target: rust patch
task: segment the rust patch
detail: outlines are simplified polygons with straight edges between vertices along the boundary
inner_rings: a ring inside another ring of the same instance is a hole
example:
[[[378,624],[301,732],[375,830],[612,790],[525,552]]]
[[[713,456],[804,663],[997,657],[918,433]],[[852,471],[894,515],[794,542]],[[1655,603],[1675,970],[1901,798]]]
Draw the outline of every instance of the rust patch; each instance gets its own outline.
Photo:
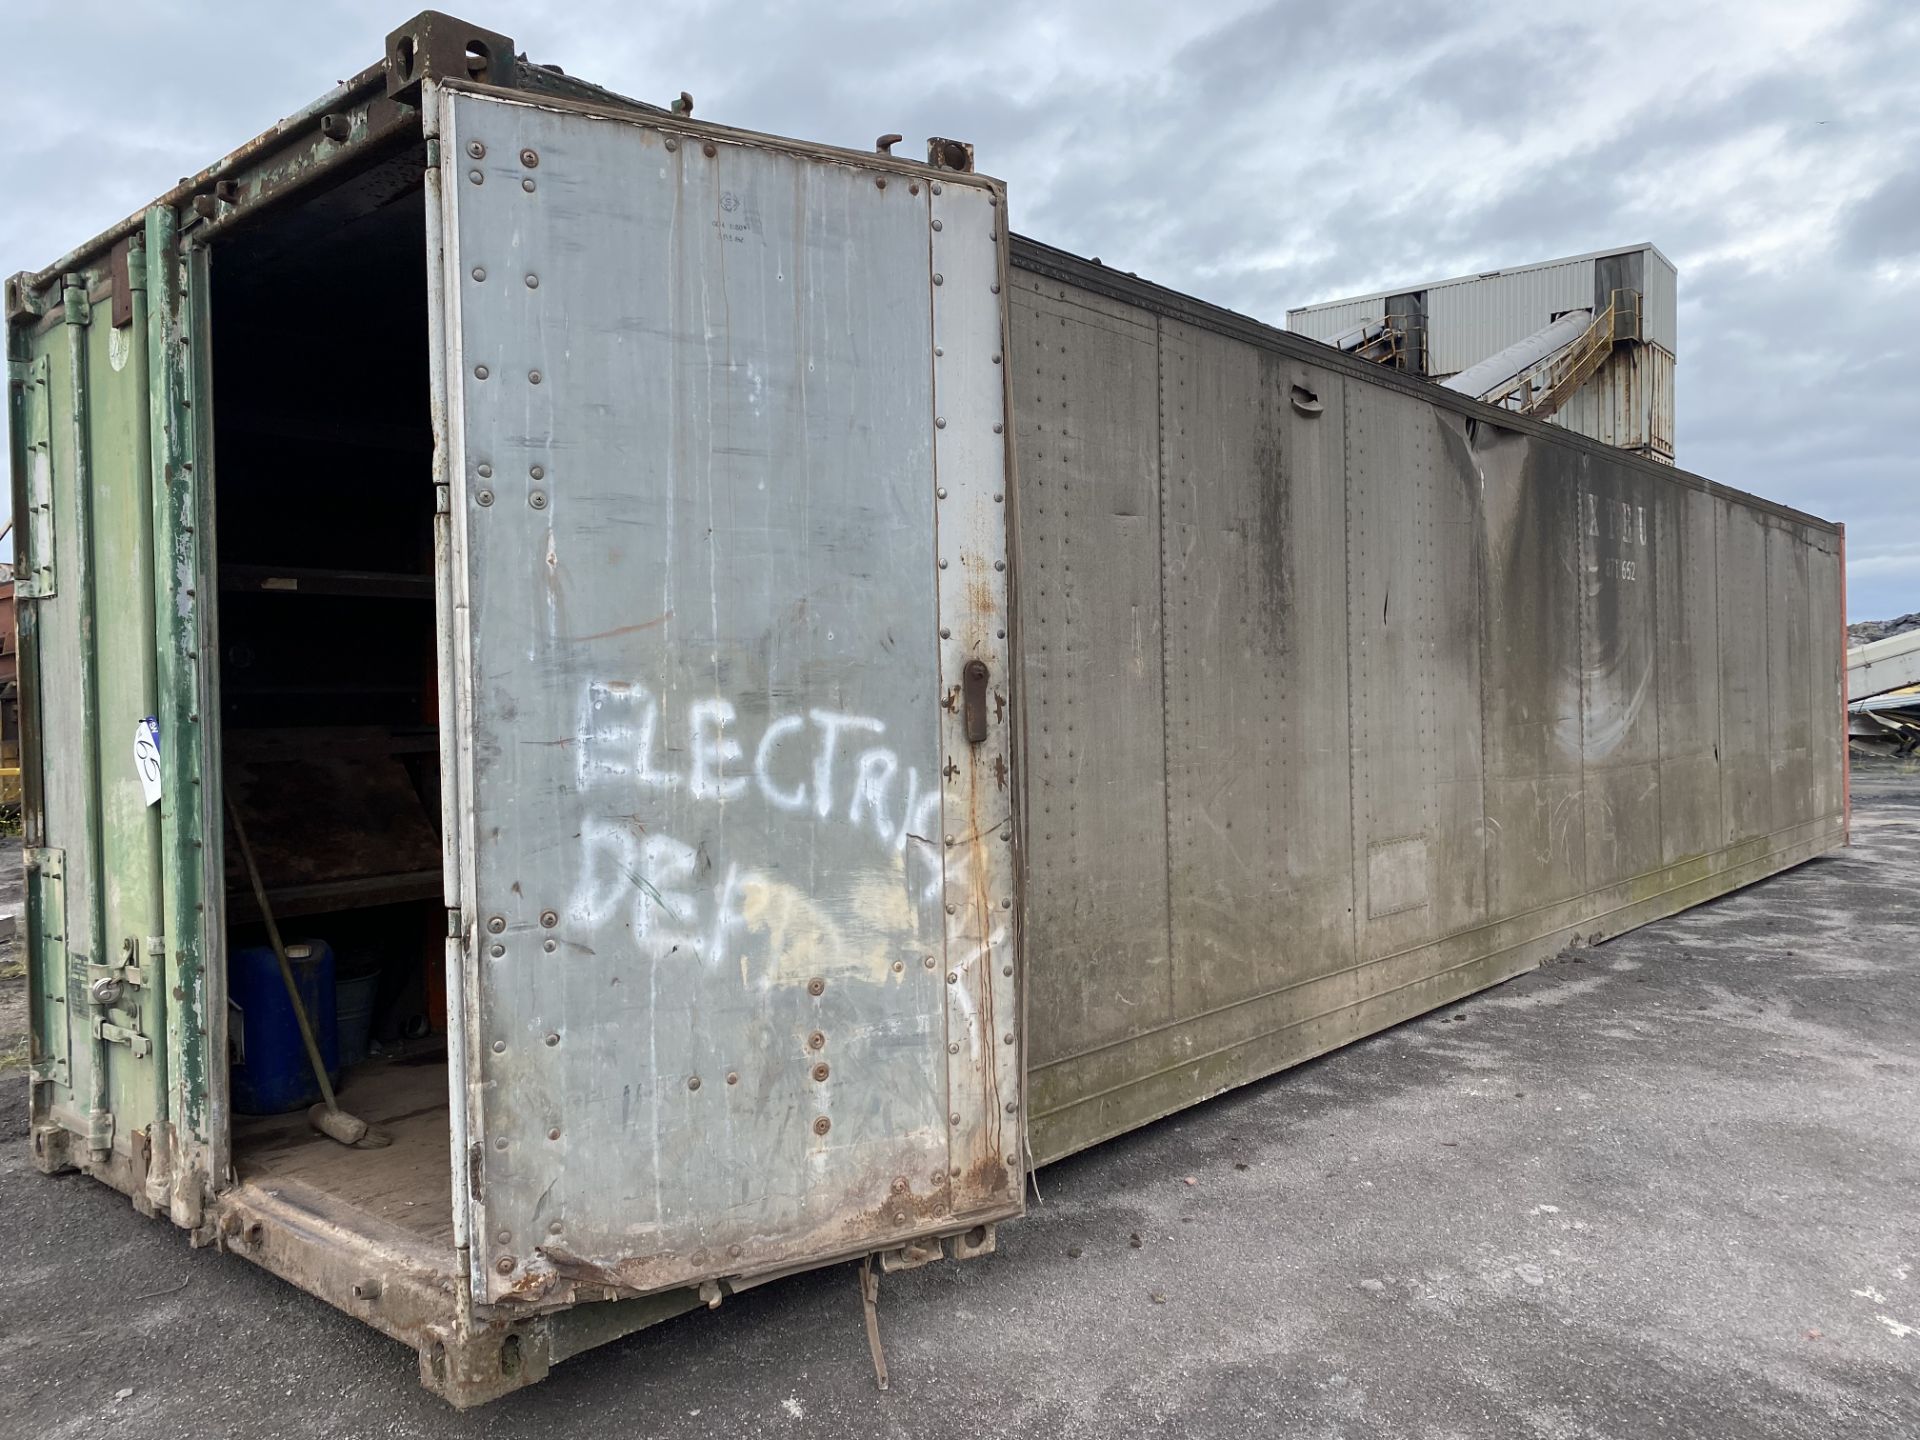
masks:
[[[638,633],[660,626],[673,618],[675,611],[669,610],[649,620],[596,633],[572,638],[580,642],[587,642]]]

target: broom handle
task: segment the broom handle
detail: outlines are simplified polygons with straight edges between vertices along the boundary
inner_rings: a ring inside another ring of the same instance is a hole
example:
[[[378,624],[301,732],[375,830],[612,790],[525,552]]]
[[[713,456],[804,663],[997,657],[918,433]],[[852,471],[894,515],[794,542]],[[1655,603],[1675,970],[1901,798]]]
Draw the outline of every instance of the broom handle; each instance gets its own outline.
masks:
[[[338,1114],[339,1106],[294,976],[237,808],[232,797],[227,795],[227,808],[257,904],[261,912],[313,1071],[321,1089],[327,1110]]]

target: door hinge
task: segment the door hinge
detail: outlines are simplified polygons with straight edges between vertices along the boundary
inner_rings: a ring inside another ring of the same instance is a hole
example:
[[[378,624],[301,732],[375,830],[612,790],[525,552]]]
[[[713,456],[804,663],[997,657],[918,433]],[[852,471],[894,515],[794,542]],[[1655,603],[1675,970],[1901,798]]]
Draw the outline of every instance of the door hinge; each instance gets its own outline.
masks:
[[[27,514],[21,528],[24,554],[17,557],[15,594],[21,598],[51,598],[56,592],[51,431],[50,368],[48,358],[44,355],[8,364],[9,385],[19,387],[22,441],[26,465],[25,483]]]
[[[80,276],[68,276],[64,285],[62,297],[63,309],[62,323],[69,325],[86,326],[91,323],[91,304],[84,284]]]
[[[426,150],[425,169],[430,170],[436,170],[440,168],[440,142],[438,136],[434,136],[426,138]]]
[[[446,916],[446,929],[445,934],[447,939],[456,940],[461,939],[464,934],[461,909],[455,907],[448,907],[445,912]]]

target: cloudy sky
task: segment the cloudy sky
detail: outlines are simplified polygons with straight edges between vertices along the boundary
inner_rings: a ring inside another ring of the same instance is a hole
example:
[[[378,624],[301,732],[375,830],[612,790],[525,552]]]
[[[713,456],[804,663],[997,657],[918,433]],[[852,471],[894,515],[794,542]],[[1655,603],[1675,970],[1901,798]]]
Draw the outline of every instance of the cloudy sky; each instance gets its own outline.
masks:
[[[1920,611],[1920,2],[1912,0],[1617,0],[1474,6],[1390,0],[1193,4],[980,0],[950,5],[523,3],[443,0],[455,13],[510,35],[534,58],[659,103],[688,89],[704,119],[863,147],[884,131],[973,139],[981,167],[1009,181],[1016,225],[1028,234],[1265,319],[1318,299],[1651,239],[1680,267],[1677,455],[1688,469],[1847,523],[1853,616]],[[1,101],[0,272],[36,268],[379,56],[384,33],[413,12],[410,3],[6,2],[5,31],[15,59]]]

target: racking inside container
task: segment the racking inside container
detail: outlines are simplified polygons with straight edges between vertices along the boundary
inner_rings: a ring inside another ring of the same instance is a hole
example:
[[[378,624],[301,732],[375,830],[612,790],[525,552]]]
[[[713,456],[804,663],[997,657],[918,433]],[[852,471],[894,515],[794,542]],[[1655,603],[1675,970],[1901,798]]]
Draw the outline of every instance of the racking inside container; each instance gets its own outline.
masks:
[[[270,1043],[238,1007],[229,1009],[233,1164],[237,1179],[289,1191],[360,1230],[394,1226],[451,1253],[432,464],[423,169],[418,143],[215,241],[210,260],[210,298],[220,764],[225,797],[240,814],[271,910],[289,949],[333,956],[340,1105],[393,1140],[381,1149],[346,1148],[312,1130],[302,1104],[283,1113],[249,1114],[247,1072],[312,1083],[297,1031],[281,1026]],[[232,820],[225,817],[225,945],[232,993],[283,1004],[284,992]]]

